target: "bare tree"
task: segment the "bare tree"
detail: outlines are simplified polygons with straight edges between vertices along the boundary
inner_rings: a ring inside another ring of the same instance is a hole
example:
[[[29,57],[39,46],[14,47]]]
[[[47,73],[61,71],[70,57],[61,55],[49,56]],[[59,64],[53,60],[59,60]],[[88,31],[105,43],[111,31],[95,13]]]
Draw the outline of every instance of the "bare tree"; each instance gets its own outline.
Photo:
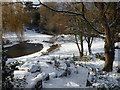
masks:
[[[88,24],[94,31],[96,34],[105,39],[105,48],[104,46],[105,54],[105,65],[103,69],[104,70],[110,72],[108,71],[112,71],[113,64],[115,51],[114,52],[115,37],[116,33],[115,31],[117,30],[115,30],[119,15],[117,12],[118,12],[117,7],[117,3],[95,3],[96,7],[98,11],[98,14],[100,14],[96,17],[99,21],[100,19],[100,25],[98,26],[102,26],[103,30],[103,32],[97,27],[96,29],[94,25],[89,22],[85,15],[85,6],[82,2],[82,13],[78,13],[67,11],[56,10],[40,2],[40,5],[42,5],[47,8],[51,10],[56,12],[67,13],[78,15],[80,15]],[[110,18],[111,16],[112,18],[112,19]],[[103,36],[100,35],[102,34]],[[112,14],[109,14],[110,13]]]

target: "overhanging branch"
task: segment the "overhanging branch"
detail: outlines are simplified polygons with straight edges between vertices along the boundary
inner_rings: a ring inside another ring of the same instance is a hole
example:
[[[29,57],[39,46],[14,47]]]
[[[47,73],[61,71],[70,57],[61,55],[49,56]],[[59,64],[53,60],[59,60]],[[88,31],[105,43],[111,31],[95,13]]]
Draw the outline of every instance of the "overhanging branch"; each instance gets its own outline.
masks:
[[[84,15],[84,4],[82,8],[82,13],[79,13],[67,11],[60,10],[56,10],[40,2],[40,5],[42,5],[47,8],[53,11],[63,13],[67,13],[77,15],[83,16],[82,17],[88,24],[88,26],[89,24],[91,28],[98,34],[105,34],[101,32],[96,29],[95,30],[95,26],[94,28],[89,21],[88,21]]]
[[[117,23],[120,17],[119,15],[109,26],[110,27],[114,27]]]
[[[65,11],[62,10],[56,10],[40,2],[40,6],[41,5],[53,11],[62,13],[66,13],[78,15],[83,16],[83,14],[81,13],[79,13],[68,11],[63,10]]]

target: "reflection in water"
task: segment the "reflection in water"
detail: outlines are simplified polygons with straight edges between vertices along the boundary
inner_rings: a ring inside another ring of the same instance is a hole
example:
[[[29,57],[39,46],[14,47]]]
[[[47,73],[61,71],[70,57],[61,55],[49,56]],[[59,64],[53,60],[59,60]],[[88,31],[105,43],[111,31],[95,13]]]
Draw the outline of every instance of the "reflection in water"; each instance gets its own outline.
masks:
[[[27,55],[37,52],[41,50],[42,50],[43,46],[42,44],[26,43],[19,43],[21,44],[17,44],[10,47],[4,48],[9,51],[6,53],[8,54],[8,58],[13,58]]]

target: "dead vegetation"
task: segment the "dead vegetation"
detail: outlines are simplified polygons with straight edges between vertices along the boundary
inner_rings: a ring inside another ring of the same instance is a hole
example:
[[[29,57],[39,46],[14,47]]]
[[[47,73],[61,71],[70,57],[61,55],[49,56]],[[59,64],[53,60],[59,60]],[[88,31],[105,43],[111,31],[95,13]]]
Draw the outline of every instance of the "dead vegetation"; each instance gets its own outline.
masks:
[[[60,45],[59,44],[55,44],[55,45],[50,46],[50,48],[48,48],[46,52],[42,52],[42,55],[48,55],[48,54],[53,52],[60,48]]]

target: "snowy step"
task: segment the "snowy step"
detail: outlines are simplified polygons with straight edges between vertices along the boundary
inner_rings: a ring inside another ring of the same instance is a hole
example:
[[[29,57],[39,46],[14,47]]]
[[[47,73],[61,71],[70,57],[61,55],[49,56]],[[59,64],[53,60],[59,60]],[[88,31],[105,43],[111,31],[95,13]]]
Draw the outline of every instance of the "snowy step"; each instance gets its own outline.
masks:
[[[81,88],[86,87],[86,85],[88,74],[88,70],[84,68],[80,67],[78,67],[78,72],[80,73],[76,74],[77,73],[73,74],[69,75],[71,76],[63,77],[55,78],[51,79],[48,81],[44,83],[43,81],[43,88],[78,88],[83,87]]]
[[[32,73],[39,72],[41,72],[41,69],[39,65],[33,65],[29,71]]]
[[[42,85],[42,82],[48,80],[49,80],[49,75],[44,73],[39,73],[41,74],[38,74],[35,78],[31,79],[28,80],[28,86],[27,84],[26,88],[39,88],[40,87],[41,89]]]
[[[22,70],[15,70],[14,73],[14,78],[16,79],[20,78],[18,79],[22,79],[26,76],[30,74],[29,72]]]

